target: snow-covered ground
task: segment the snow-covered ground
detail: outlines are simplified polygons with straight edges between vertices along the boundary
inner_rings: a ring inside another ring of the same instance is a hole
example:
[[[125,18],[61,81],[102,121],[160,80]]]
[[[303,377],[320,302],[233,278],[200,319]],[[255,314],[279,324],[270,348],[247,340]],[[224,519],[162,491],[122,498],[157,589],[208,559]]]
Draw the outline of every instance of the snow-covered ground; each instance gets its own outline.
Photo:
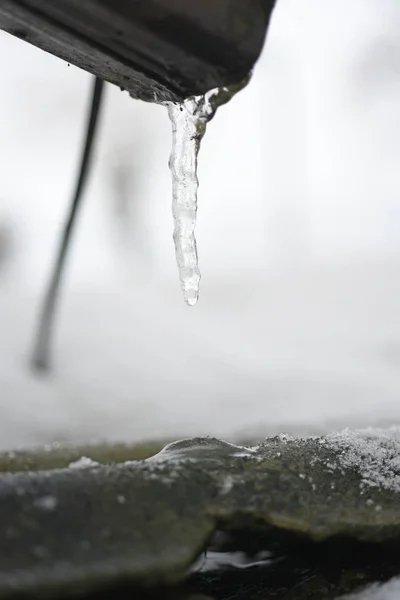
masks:
[[[264,54],[247,89],[220,111],[210,126],[201,150],[198,243],[203,278],[199,305],[190,310],[181,299],[171,236],[169,154],[172,135],[165,108],[133,101],[117,89],[108,87],[96,160],[71,258],[59,319],[52,376],[34,377],[27,368],[39,302],[69,199],[89,94],[89,76],[5,34],[0,34],[1,93],[0,106],[0,227],[9,230],[10,256],[0,263],[0,353],[0,449],[66,439],[162,437],[201,434],[264,436],[282,429],[295,433],[317,433],[345,426],[387,425],[400,422],[400,8],[397,0],[339,0],[327,4],[317,0],[279,0]]]
[[[399,264],[349,269],[346,274],[328,270],[261,277],[256,273],[242,273],[240,280],[204,280],[202,298],[194,311],[183,306],[175,280],[125,288],[92,285],[65,295],[55,350],[55,372],[48,378],[32,377],[27,367],[27,353],[32,345],[37,299],[23,291],[3,293],[0,300],[0,309],[3,320],[0,350],[2,369],[2,400],[0,404],[1,446],[69,438],[82,439],[100,436],[130,438],[201,434],[213,434],[230,437],[234,434],[253,434],[261,436],[283,430],[295,433],[313,433],[345,426],[386,425],[399,422],[400,368],[400,301]]]

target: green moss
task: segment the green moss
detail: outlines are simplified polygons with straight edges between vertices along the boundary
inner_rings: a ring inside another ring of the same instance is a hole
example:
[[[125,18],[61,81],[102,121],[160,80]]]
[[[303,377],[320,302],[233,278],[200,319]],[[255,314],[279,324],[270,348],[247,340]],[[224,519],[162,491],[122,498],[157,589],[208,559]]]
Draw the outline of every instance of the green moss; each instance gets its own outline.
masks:
[[[86,457],[101,464],[112,464],[135,460],[143,460],[159,452],[168,441],[149,441],[130,445],[125,443],[103,444],[95,444],[78,446],[58,444],[46,446],[45,448],[35,448],[31,450],[7,452],[0,453],[0,473],[46,470],[65,468],[82,457]]]

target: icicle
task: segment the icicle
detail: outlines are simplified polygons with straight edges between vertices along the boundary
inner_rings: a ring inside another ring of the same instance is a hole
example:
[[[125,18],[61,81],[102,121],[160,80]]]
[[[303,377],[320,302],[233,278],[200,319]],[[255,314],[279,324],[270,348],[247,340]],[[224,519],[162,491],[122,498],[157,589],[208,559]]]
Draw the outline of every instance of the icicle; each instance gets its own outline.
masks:
[[[245,86],[250,78],[250,74],[245,80],[234,86],[215,88],[204,95],[190,97],[182,103],[166,103],[170,119],[172,123],[173,137],[172,151],[169,163],[172,175],[173,187],[173,200],[172,207],[174,223],[174,238],[176,257],[184,299],[189,306],[195,305],[198,299],[201,274],[198,265],[198,259],[195,232],[198,182],[197,171],[197,160],[201,141],[205,133],[207,124],[214,116],[219,106],[226,103],[241,89]]]

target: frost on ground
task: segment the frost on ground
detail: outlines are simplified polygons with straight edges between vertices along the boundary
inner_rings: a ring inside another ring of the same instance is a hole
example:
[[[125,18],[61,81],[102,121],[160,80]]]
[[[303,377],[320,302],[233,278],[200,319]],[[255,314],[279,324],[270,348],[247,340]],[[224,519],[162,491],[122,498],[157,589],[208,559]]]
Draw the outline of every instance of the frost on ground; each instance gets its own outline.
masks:
[[[337,456],[337,463],[332,464],[331,468],[341,468],[357,470],[361,474],[363,487],[380,487],[400,493],[400,427],[392,427],[387,429],[371,428],[360,430],[354,430],[346,429],[342,432],[329,434],[322,442],[334,451]]]
[[[400,578],[395,578],[387,583],[380,585],[375,584],[369,587],[362,592],[343,597],[339,600],[398,600],[400,597]]]

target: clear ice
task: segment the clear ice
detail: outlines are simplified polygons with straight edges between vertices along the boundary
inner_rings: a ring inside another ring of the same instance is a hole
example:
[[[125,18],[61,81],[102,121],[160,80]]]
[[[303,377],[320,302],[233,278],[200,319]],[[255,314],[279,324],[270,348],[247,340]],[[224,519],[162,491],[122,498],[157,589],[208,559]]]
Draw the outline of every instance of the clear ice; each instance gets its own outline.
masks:
[[[208,122],[213,118],[219,106],[226,103],[241,89],[246,85],[251,75],[235,86],[215,88],[203,95],[190,97],[181,103],[166,102],[172,126],[173,136],[172,150],[169,162],[169,166],[172,174],[173,192],[172,208],[174,223],[174,236],[175,250],[180,279],[185,302],[190,306],[195,305],[198,299],[201,275],[199,269],[195,230],[197,207],[197,191],[198,187],[197,162],[201,141],[204,136]]]

